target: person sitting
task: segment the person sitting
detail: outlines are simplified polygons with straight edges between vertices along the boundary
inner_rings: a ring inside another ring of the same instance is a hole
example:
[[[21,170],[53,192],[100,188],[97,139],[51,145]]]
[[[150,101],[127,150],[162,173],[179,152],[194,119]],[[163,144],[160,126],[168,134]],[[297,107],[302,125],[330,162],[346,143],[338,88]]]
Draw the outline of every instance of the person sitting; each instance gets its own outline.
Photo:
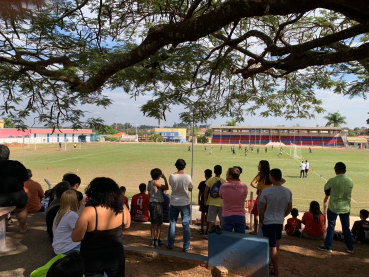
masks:
[[[122,229],[126,229],[130,227],[131,219],[128,209],[124,204],[119,187],[115,181],[109,178],[101,177],[92,180],[86,189],[86,193],[88,200],[87,206],[83,211],[77,222],[72,234],[72,241],[77,242],[81,242],[81,253],[84,263],[86,276],[103,276],[104,272],[110,277],[117,277],[125,276],[125,257],[124,253]]]
[[[64,192],[71,189],[69,182],[59,182],[53,189],[55,192],[55,197],[53,201],[49,206],[48,209],[46,213],[46,219],[47,231],[49,235],[50,241],[53,242],[53,226],[54,220],[60,208],[60,199],[63,193]]]
[[[233,231],[239,233],[245,233],[246,228],[245,211],[245,203],[248,192],[248,189],[246,185],[239,181],[240,171],[237,167],[232,167],[234,168],[229,168],[226,174],[226,178],[227,182],[221,185],[219,193],[220,197],[223,201],[222,216],[222,230],[231,232]]]
[[[68,173],[63,176],[63,180],[61,181],[66,181],[70,183],[71,189],[72,189],[76,192],[77,196],[78,203],[78,207],[80,207],[83,199],[83,195],[78,189],[81,183],[81,181],[80,177],[75,174],[71,173]]]
[[[66,276],[71,277],[83,277],[84,275],[84,266],[82,257],[77,253],[75,252],[71,254],[66,256],[65,257],[58,260],[50,267],[47,273],[46,277],[64,277]]]
[[[24,184],[24,189],[28,196],[27,212],[30,214],[38,212],[43,212],[45,211],[43,205],[41,204],[41,200],[44,196],[45,195],[43,190],[41,186],[38,182],[36,182],[31,179],[33,175],[32,176],[32,171],[29,169],[27,169],[28,174],[29,178]]]
[[[47,211],[50,203],[50,199],[52,192],[52,190],[50,189],[48,190],[46,190],[44,194],[44,198],[42,199],[41,203],[43,207],[44,211]]]
[[[164,202],[162,202],[163,212],[163,222],[168,223],[169,223],[169,217],[170,207],[171,197],[168,193],[167,195],[167,190],[164,190],[163,193]]]
[[[60,201],[60,208],[54,220],[53,225],[53,241],[52,245],[56,255],[61,254],[67,255],[73,252],[80,252],[80,242],[72,242],[71,235],[75,227],[75,225],[78,219],[78,203],[76,194],[74,190],[66,190],[62,195]]]
[[[299,214],[298,210],[299,209],[293,208],[291,212],[292,218],[290,218],[287,220],[287,224],[285,225],[285,229],[286,233],[290,236],[300,237],[301,236],[301,232],[299,231],[302,227],[301,226],[301,220],[297,218]]]
[[[302,222],[305,226],[305,227],[302,231],[302,236],[306,238],[313,239],[324,239],[325,237],[324,232],[325,234],[325,228],[326,220],[325,216],[321,213],[319,204],[317,201],[313,201],[310,203],[310,207],[309,211],[304,214],[302,218]]]
[[[131,217],[133,221],[140,222],[147,222],[150,218],[148,206],[149,206],[149,197],[146,193],[146,184],[142,182],[139,186],[140,193],[133,196],[131,202]]]
[[[23,234],[28,231],[27,224],[27,208],[28,198],[27,194],[24,189],[24,184],[29,178],[28,173],[26,169],[19,161],[15,161],[9,160],[10,152],[9,148],[5,145],[0,145],[0,206],[5,207],[16,206],[15,213],[18,220],[19,225],[20,229],[20,233]]]
[[[120,188],[122,196],[124,203],[127,207],[129,210],[129,200],[125,195],[126,191],[126,187],[122,186]]]
[[[369,242],[369,236],[368,238],[369,230],[369,223],[367,220],[369,214],[368,210],[363,209],[361,210],[360,211],[360,221],[355,221],[351,231],[354,241],[358,243],[363,243],[368,244]]]

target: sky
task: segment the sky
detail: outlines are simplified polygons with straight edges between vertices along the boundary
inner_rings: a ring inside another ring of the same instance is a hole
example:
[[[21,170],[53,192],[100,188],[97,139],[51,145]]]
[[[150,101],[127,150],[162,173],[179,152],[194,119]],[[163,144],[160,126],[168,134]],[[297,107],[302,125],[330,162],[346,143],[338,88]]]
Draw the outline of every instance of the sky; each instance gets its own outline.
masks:
[[[278,125],[293,126],[297,124],[301,126],[313,127],[317,125],[321,126],[325,126],[327,120],[323,118],[330,112],[337,112],[346,117],[347,124],[342,125],[351,129],[357,127],[369,127],[366,123],[366,119],[369,118],[369,108],[368,101],[361,98],[356,98],[349,100],[348,97],[343,97],[327,90],[316,90],[317,98],[323,101],[323,108],[327,111],[323,114],[317,115],[317,118],[309,120],[305,119],[301,119],[287,120],[283,118],[273,117],[265,118],[258,116],[249,116],[245,115],[245,121],[237,124],[239,126],[274,126]],[[94,117],[100,117],[109,125],[113,124],[117,121],[119,123],[129,123],[133,125],[159,125],[156,119],[145,117],[140,110],[141,106],[151,99],[151,95],[140,96],[135,100],[122,91],[117,90],[115,91],[104,91],[104,94],[108,96],[114,102],[107,109],[93,106],[83,106],[82,109],[86,111],[85,118]],[[179,114],[185,110],[180,106],[174,106],[171,113],[166,114],[167,121],[164,121],[164,126],[171,126],[175,123],[180,123]],[[225,118],[219,117],[214,120],[210,120],[206,123],[213,126],[218,126],[226,123],[231,118]]]

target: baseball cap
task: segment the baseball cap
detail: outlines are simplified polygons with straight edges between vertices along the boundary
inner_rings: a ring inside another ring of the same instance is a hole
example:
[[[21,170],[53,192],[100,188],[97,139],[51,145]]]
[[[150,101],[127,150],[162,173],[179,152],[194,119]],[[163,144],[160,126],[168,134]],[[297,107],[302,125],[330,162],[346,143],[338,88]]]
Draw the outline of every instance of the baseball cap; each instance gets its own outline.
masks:
[[[346,165],[342,162],[337,162],[335,165],[334,169],[339,171],[346,170]]]

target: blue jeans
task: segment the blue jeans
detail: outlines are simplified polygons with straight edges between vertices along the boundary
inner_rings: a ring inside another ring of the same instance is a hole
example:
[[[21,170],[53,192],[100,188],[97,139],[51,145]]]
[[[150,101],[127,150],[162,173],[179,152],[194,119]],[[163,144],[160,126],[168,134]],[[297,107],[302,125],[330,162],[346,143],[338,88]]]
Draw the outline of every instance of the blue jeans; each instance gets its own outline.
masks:
[[[232,232],[233,230],[238,233],[243,233],[244,235],[246,228],[246,223],[245,216],[233,215],[234,216],[222,217],[222,230]]]
[[[348,250],[353,250],[353,242],[350,230],[350,213],[340,214],[333,213],[332,211],[328,209],[327,214],[328,225],[326,239],[325,237],[324,246],[328,249],[332,249],[332,244],[334,235],[334,231],[336,223],[337,215],[339,215],[341,221],[342,229],[346,245]]]
[[[178,219],[179,213],[181,213],[182,222],[183,230],[183,250],[187,250],[190,246],[190,243],[191,233],[189,225],[190,217],[190,205],[182,206],[172,206],[172,204],[170,208],[169,221],[170,223],[168,235],[168,248],[171,249],[173,248],[175,239],[175,233],[176,223]]]
[[[74,252],[80,252],[80,246],[82,245],[78,244],[77,246],[70,250],[62,254],[67,255],[68,255]]]

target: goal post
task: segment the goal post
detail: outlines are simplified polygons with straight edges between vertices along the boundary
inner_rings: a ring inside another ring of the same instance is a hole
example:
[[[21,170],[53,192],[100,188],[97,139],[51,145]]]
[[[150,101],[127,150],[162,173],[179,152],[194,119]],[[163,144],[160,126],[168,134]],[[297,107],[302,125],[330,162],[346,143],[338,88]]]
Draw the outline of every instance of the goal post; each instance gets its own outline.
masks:
[[[303,159],[302,153],[301,151],[301,147],[296,145],[297,144],[291,143],[290,146],[290,156],[294,158],[295,159]]]

